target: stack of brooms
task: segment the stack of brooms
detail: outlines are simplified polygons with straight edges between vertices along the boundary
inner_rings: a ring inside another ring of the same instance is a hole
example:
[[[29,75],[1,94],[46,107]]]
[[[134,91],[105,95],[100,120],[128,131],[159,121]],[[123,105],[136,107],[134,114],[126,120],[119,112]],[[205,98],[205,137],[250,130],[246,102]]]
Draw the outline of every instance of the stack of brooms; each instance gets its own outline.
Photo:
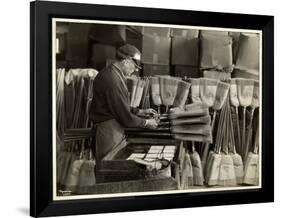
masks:
[[[217,129],[216,142],[213,150],[209,152],[207,160],[206,169],[205,179],[208,186],[214,186],[218,185],[223,186],[234,186],[242,182],[243,174],[243,164],[241,156],[236,152],[234,137],[234,133],[231,112],[230,104],[230,100],[229,96],[228,96],[222,109],[220,115]]]
[[[85,140],[74,140],[73,141],[64,143],[64,150],[57,154],[57,176],[58,190],[64,193],[86,193],[91,186],[95,184],[95,161],[93,157],[91,149],[85,149]],[[66,86],[72,84],[73,92],[76,92],[75,99],[72,121],[70,128],[73,130],[79,127],[87,128],[89,125],[89,110],[92,100],[92,95],[93,81],[98,72],[93,69],[76,69],[74,70],[69,70],[66,77],[62,78]],[[80,131],[75,131],[78,136]],[[67,93],[64,93],[64,99]]]

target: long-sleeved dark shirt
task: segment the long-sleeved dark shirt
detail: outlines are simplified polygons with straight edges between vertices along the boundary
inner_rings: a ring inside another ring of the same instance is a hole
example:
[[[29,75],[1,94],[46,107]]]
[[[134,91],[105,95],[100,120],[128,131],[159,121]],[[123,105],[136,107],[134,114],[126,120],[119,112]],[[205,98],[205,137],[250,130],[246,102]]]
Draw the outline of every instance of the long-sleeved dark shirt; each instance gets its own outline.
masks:
[[[131,111],[129,100],[129,95],[126,84],[126,80],[123,74],[119,68],[118,68],[113,64],[101,71],[96,77],[94,81],[93,90],[93,101],[91,105],[90,113],[90,117],[94,123],[98,123],[113,119],[115,119],[124,127],[144,127],[146,121],[137,116],[133,113]]]

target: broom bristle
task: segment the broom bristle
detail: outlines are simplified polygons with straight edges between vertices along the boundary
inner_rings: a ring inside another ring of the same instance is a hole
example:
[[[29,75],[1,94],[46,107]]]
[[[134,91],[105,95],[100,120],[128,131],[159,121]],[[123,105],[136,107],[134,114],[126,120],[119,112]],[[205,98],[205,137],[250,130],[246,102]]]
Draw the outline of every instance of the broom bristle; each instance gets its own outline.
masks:
[[[212,165],[213,160],[214,162],[213,157],[214,159],[214,154],[215,152],[211,150],[208,155],[207,159],[205,163],[202,162],[202,166],[204,170],[204,174],[205,180],[206,182],[209,178],[210,176],[210,172]]]
[[[218,184],[219,175],[221,162],[222,161],[222,157],[221,154],[214,153],[212,156],[213,156],[211,160],[212,161],[210,166],[209,178],[207,178],[208,180],[206,181],[209,186],[213,186]]]
[[[84,162],[84,160],[82,159],[80,160],[75,160],[72,165],[70,171],[70,172],[67,178],[66,183],[66,189],[68,190],[72,190],[70,191],[75,192],[78,184],[80,172],[82,166]]]
[[[237,184],[236,179],[235,172],[233,164],[233,161],[231,156],[227,154],[223,154],[221,159],[221,163],[220,167],[219,174],[218,184],[224,186],[233,186]]]
[[[257,184],[256,183],[256,179],[257,175],[256,176],[257,170],[257,169],[259,162],[259,158],[258,154],[255,154],[251,152],[249,152],[246,162],[245,167],[245,169],[244,184],[253,185]]]
[[[237,184],[241,184],[243,183],[244,175],[244,168],[242,159],[240,155],[236,153],[235,154],[231,154],[233,161],[237,183]]]
[[[195,185],[199,185],[199,186],[203,185],[204,180],[202,168],[200,157],[198,153],[199,152],[194,151],[190,156],[191,161],[192,165],[193,175],[193,184]]]

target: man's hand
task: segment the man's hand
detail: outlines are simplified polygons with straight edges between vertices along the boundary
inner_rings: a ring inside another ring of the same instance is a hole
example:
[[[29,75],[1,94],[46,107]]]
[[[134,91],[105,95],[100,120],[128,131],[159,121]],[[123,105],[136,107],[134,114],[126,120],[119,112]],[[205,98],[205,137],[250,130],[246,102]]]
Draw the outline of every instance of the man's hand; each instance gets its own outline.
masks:
[[[148,119],[147,121],[146,119],[146,123],[145,127],[149,129],[156,129],[158,125],[157,121],[154,119]]]
[[[137,115],[142,117],[151,118],[151,117],[156,118],[158,117],[158,115],[157,111],[153,110],[155,109],[150,108],[148,109],[140,109]]]

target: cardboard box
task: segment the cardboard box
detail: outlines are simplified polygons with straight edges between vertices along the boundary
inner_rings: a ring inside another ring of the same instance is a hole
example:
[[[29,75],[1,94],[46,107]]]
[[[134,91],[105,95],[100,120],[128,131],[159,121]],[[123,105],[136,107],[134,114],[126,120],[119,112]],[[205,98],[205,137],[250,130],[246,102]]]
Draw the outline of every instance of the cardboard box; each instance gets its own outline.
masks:
[[[165,37],[169,37],[170,35],[170,28],[160,27],[142,27],[142,34],[145,35],[158,36]]]
[[[181,65],[198,66],[199,62],[199,42],[198,38],[189,39],[184,37],[173,37],[172,40],[172,64],[175,65]]]
[[[199,78],[200,76],[200,72],[199,67],[187,66],[177,65],[175,66],[174,67],[174,72],[176,77],[182,77],[195,78]]]
[[[257,34],[251,33],[243,33],[240,35],[239,42],[239,47],[237,53],[235,65],[236,68],[242,70],[258,75],[259,71],[260,59],[260,36]]]
[[[227,31],[213,30],[200,30],[201,37],[203,35],[209,34],[214,35],[221,35],[228,36],[229,34],[229,32]]]
[[[169,37],[165,37],[153,36],[145,35],[143,36],[142,55],[142,63],[147,64],[148,64],[169,65],[170,53],[171,42],[171,38]]]
[[[154,65],[144,64],[143,67],[143,76],[147,76],[164,75],[170,75],[170,66],[160,65]]]
[[[171,31],[171,36],[174,37],[184,37],[188,39],[198,38],[199,36],[199,30],[195,29],[182,29],[172,28]]]
[[[201,68],[205,69],[214,68],[225,68],[230,66],[233,64],[232,43],[232,39],[230,36],[218,35],[207,34],[205,35],[201,35],[201,43],[200,47],[201,51],[201,55],[200,64]]]

